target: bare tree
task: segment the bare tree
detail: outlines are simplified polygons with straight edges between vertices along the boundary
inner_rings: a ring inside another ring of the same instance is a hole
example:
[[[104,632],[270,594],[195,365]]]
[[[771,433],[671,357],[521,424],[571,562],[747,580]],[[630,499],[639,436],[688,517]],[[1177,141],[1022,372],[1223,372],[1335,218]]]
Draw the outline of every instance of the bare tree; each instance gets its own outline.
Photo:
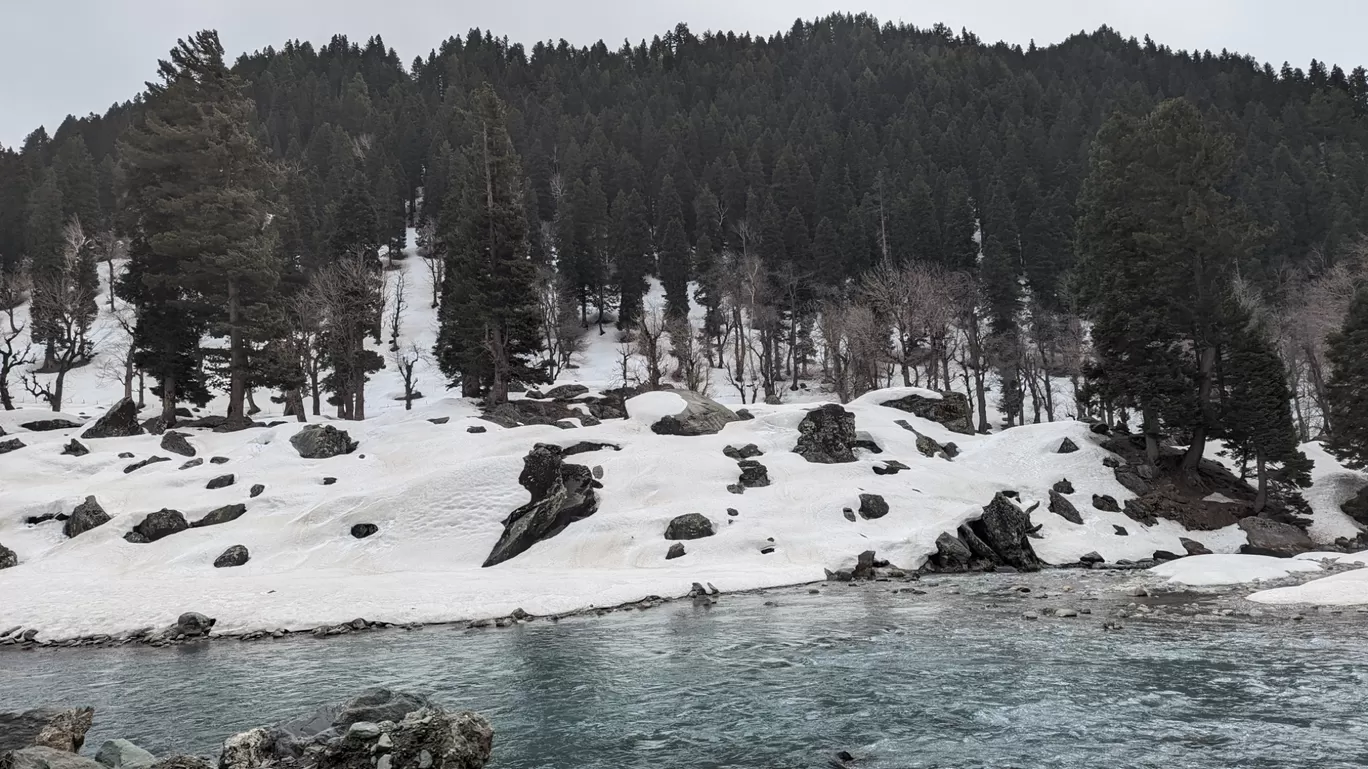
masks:
[[[43,372],[56,375],[46,383],[29,374],[23,377],[25,388],[33,395],[47,401],[53,411],[61,411],[66,377],[72,369],[90,362],[93,352],[93,342],[88,336],[96,313],[97,289],[82,279],[83,268],[89,266],[85,261],[90,258],[89,243],[77,218],[73,217],[63,229],[63,241],[58,268],[36,279],[34,283],[35,293],[44,296],[45,314],[51,325],[48,347],[53,352]]]
[[[440,295],[445,273],[445,260],[441,245],[437,238],[435,224],[430,221],[424,221],[419,227],[417,233],[417,243],[418,253],[423,260],[430,278],[431,290],[431,308],[436,310],[440,305]]]
[[[415,343],[410,343],[406,349],[393,351],[393,359],[403,382],[405,410],[411,410],[413,400],[423,397],[421,392],[417,390],[416,368],[418,363],[427,359],[422,349]]]
[[[832,300],[825,303],[820,314],[819,331],[823,342],[824,364],[829,382],[840,400],[846,402],[880,386],[882,362],[888,355],[888,327],[879,321],[875,312],[868,305]]]
[[[687,319],[681,318],[669,322],[667,330],[670,338],[671,355],[676,361],[675,380],[682,382],[687,389],[702,395],[708,395],[711,387],[711,370],[708,364],[706,350],[708,343],[702,331],[694,328]]]
[[[366,348],[365,339],[369,333],[378,336],[379,318],[385,304],[385,283],[382,271],[361,257],[347,256],[315,275],[307,291],[308,313],[318,319],[320,366],[332,369],[321,385],[332,393],[339,418],[357,420],[365,419],[365,384],[369,373],[383,367],[383,358]]]
[[[10,273],[0,271],[0,406],[9,411],[15,408],[9,388],[9,378],[19,367],[33,363],[31,343],[20,345],[18,340],[27,326],[17,321],[16,308],[28,299],[29,292],[26,278],[20,272]]]
[[[578,320],[574,304],[554,270],[549,267],[539,268],[538,285],[538,299],[541,318],[541,330],[546,357],[543,364],[548,380],[554,382],[564,368],[569,367],[573,355],[584,350],[585,327]]]
[[[389,318],[391,331],[389,348],[391,352],[399,351],[399,341],[404,310],[407,308],[406,284],[406,272],[402,267],[394,272],[395,278],[389,299]]]
[[[663,343],[666,330],[666,324],[661,310],[657,305],[653,304],[645,309],[638,323],[634,340],[636,354],[642,359],[647,387],[651,390],[660,390],[668,354]]]

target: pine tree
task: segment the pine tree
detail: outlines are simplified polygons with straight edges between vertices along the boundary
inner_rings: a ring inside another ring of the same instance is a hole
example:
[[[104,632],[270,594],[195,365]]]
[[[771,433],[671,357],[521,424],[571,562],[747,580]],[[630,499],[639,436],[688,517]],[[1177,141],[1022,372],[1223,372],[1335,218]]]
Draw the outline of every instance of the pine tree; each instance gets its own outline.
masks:
[[[1329,419],[1333,431],[1325,448],[1352,469],[1368,468],[1368,288],[1360,288],[1354,298],[1341,330],[1329,337],[1327,357],[1332,369],[1327,383]]]
[[[687,317],[689,307],[688,286],[691,273],[690,250],[684,223],[681,201],[672,177],[666,176],[662,185],[657,247],[659,262],[659,271],[665,294],[667,317],[675,320]]]
[[[28,202],[25,230],[26,251],[30,261],[30,274],[35,288],[31,313],[31,337],[34,343],[45,346],[44,368],[51,368],[54,352],[54,345],[59,334],[56,312],[57,297],[47,295],[47,287],[56,285],[55,276],[61,271],[64,240],[63,202],[56,173],[49,169],[42,172]]]
[[[103,225],[95,165],[84,140],[80,134],[75,134],[63,142],[57,149],[52,168],[56,172],[58,186],[62,193],[64,222],[76,217],[85,231],[90,235],[101,229]]]
[[[977,230],[977,221],[967,175],[962,168],[957,167],[948,176],[945,183],[945,207],[942,220],[943,250],[942,264],[954,271],[975,272],[979,250],[975,237]]]
[[[648,260],[651,249],[651,236],[646,216],[645,205],[639,193],[633,191],[629,193],[619,192],[612,206],[613,230],[614,280],[619,299],[618,328],[631,329],[641,317],[643,297],[647,289]]]
[[[520,162],[508,135],[507,110],[487,83],[474,94],[468,129],[474,138],[450,196],[456,197],[444,207],[444,225],[441,230],[448,262],[444,278],[439,334],[435,353],[443,372],[468,395],[486,394],[489,404],[506,403],[511,381],[531,381],[536,375],[527,359],[540,348],[535,266],[529,261]]]

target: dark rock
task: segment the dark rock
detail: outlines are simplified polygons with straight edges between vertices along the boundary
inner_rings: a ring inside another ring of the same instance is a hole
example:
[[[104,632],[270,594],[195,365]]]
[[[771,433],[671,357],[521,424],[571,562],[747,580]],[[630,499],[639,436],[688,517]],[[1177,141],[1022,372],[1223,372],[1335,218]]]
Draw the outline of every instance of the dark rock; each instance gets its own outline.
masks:
[[[18,558],[16,553],[2,544],[0,544],[0,569],[12,568],[18,565]]]
[[[1104,422],[1095,422],[1090,427],[1090,431],[1095,434],[1103,436],[1109,435],[1111,431],[1108,425]]]
[[[562,456],[566,457],[579,454],[610,449],[614,451],[621,451],[621,447],[614,444],[598,442],[582,441],[562,449]]]
[[[879,454],[883,453],[883,449],[878,445],[868,433],[862,432],[857,432],[856,439],[849,445],[853,449],[859,448],[874,454]]]
[[[894,475],[903,470],[910,470],[910,467],[896,460],[885,460],[882,466],[877,465],[872,468],[875,475]]]
[[[136,403],[130,399],[124,398],[116,403],[90,427],[82,433],[81,438],[92,439],[133,436],[145,433],[142,427],[138,422],[137,415],[138,409]]]
[[[130,533],[139,535],[143,542],[155,542],[167,536],[187,530],[190,526],[181,512],[171,509],[164,508],[145,517]]]
[[[544,398],[551,400],[570,400],[584,395],[588,393],[588,387],[578,384],[565,384],[553,388],[545,393]]]
[[[224,416],[212,415],[177,423],[179,427],[209,429],[218,431],[228,426],[228,419]],[[150,420],[145,425],[161,420]]]
[[[743,460],[738,463],[741,472],[738,483],[745,488],[757,488],[769,486],[771,481],[768,476],[766,467],[757,461],[753,460]]]
[[[0,767],[7,769],[104,769],[103,765],[88,758],[71,752],[45,747],[30,747],[7,753],[0,753]]]
[[[948,458],[952,460],[957,457],[960,452],[957,444],[950,442],[941,445],[941,448]]]
[[[141,534],[135,531],[129,531],[124,536],[125,541],[136,544],[145,544],[149,542],[147,538]]]
[[[1065,454],[1073,453],[1079,451],[1079,448],[1075,442],[1068,438],[1064,438],[1056,453]]]
[[[1137,496],[1142,496],[1149,493],[1152,489],[1151,484],[1144,480],[1139,473],[1118,467],[1114,472],[1115,477],[1120,484]]]
[[[670,521],[664,535],[667,540],[693,540],[713,536],[715,531],[711,522],[707,517],[697,513],[691,513],[675,517]]]
[[[734,494],[739,495],[744,494],[746,488],[738,483],[736,484],[729,484],[726,488],[728,492]]]
[[[1315,544],[1304,530],[1292,525],[1260,517],[1248,517],[1239,521],[1239,528],[1247,534],[1248,544],[1241,546],[1240,552],[1247,554],[1269,555],[1281,557],[1289,557],[1315,550]]]
[[[188,637],[208,636],[217,619],[210,618],[203,614],[195,612],[189,612],[181,614],[171,630],[172,634],[182,634]]]
[[[676,542],[670,546],[665,557],[668,560],[675,559],[683,556],[686,554],[684,546],[682,543]]]
[[[1128,536],[1128,532],[1126,528],[1122,526],[1118,525],[1114,525],[1115,536]]]
[[[721,431],[725,425],[740,419],[734,412],[710,399],[687,390],[671,391],[685,401],[685,408],[677,414],[663,417],[651,426],[652,432],[662,435],[685,436],[694,436],[715,434]]]
[[[49,420],[41,420],[20,424],[20,428],[35,432],[43,432],[78,428],[82,425],[65,419],[51,419]]]
[[[726,511],[729,517],[735,517],[739,516],[739,511],[734,508],[727,508]]]
[[[964,394],[952,392],[943,392],[940,399],[923,397],[918,395],[909,395],[899,399],[882,402],[883,406],[897,409],[940,424],[954,432],[967,435],[974,435],[968,398]]]
[[[130,459],[134,457],[134,454],[131,452],[122,452],[118,454],[118,458],[123,459]]]
[[[63,448],[62,454],[79,457],[89,454],[89,450],[77,440],[73,438]]]
[[[215,560],[213,564],[215,568],[226,568],[242,566],[249,561],[250,557],[248,549],[242,545],[234,545],[229,548]]]
[[[595,492],[592,472],[587,466],[564,464],[562,448],[547,444],[536,444],[524,460],[524,466],[518,481],[531,495],[530,501],[512,512],[503,522],[504,531],[483,565],[488,568],[517,556],[538,542],[555,536],[573,523],[593,515],[598,510],[598,498]]]
[[[1079,558],[1079,562],[1086,565],[1092,565],[1105,562],[1105,559],[1101,555],[1094,551],[1084,555]]]
[[[876,494],[862,493],[860,497],[859,515],[868,520],[881,518],[889,513],[889,506],[882,496]]]
[[[266,487],[262,484],[255,484],[250,488],[249,498],[255,498],[261,495],[264,491]]]
[[[541,402],[521,399],[514,401],[510,401],[485,410],[481,418],[506,428],[514,428],[526,425],[551,425],[571,419],[582,419],[586,416],[581,410],[559,402]]]
[[[167,462],[171,460],[167,457],[153,456],[141,461],[130,465],[124,468],[123,473],[128,474],[152,464]]]
[[[197,452],[189,443],[187,434],[174,431],[170,431],[163,434],[160,445],[163,450],[184,456],[191,457],[195,456]]]
[[[1103,465],[1109,468],[1116,469],[1122,467],[1122,463],[1119,458],[1112,456],[1105,456],[1102,461]]]
[[[210,458],[210,463],[214,465],[220,465],[228,463],[230,460],[226,457],[219,456],[215,456]]]
[[[351,527],[350,532],[353,537],[359,539],[364,539],[378,533],[379,529],[377,525],[370,523],[355,524]]]
[[[321,484],[326,486],[335,484],[337,481],[337,477],[324,477]]]
[[[234,485],[236,479],[234,474],[227,474],[211,479],[206,486],[206,490],[214,490]]]
[[[576,429],[580,426],[571,420],[560,420],[553,423],[553,426],[563,430]]]
[[[525,391],[525,397],[529,399],[535,399],[540,400],[546,397],[544,393],[538,388],[530,388]]]
[[[487,432],[487,428],[478,425],[476,426],[471,426],[467,428],[467,433],[474,434],[481,434]]]
[[[761,555],[766,555],[774,553],[776,549],[774,546],[765,546],[759,551]]]
[[[1180,542],[1189,556],[1204,555],[1209,555],[1214,553],[1201,543],[1191,539],[1180,537]]]
[[[190,408],[183,407],[176,407],[173,413],[180,418],[190,418],[194,415]],[[197,412],[200,410],[198,406],[193,410]]]
[[[874,574],[876,553],[872,550],[868,550],[862,552],[857,558],[857,563],[852,573],[853,580],[870,580],[874,579],[875,573]]]
[[[1356,495],[1341,505],[1341,510],[1347,515],[1358,523],[1363,526],[1368,526],[1368,485],[1358,491]]]
[[[1075,489],[1068,479],[1063,479],[1054,484],[1053,491],[1060,494],[1071,494],[1075,493]]]
[[[855,427],[855,416],[838,404],[827,404],[806,413],[798,428],[800,435],[794,451],[809,462],[828,464],[853,462],[857,460],[851,448],[857,439]]]
[[[191,524],[191,528],[199,528],[228,523],[236,520],[246,513],[246,506],[240,503],[224,506],[213,510],[197,521]]]
[[[431,418],[427,420],[434,425],[444,425],[450,422],[450,417],[441,417],[437,418]]]
[[[945,567],[943,570],[953,571],[966,569],[974,557],[973,551],[958,538],[944,531],[936,540],[937,553],[931,557]]]
[[[291,444],[302,458],[323,459],[351,453],[357,448],[358,442],[352,441],[348,433],[331,425],[310,424],[306,426],[290,438]]]
[[[28,748],[40,748],[67,753],[77,753],[83,746],[86,733],[91,726],[95,710],[89,707],[72,709],[41,708],[20,712],[0,712],[0,758],[8,751],[16,751]]]
[[[1152,559],[1158,562],[1160,562],[1176,560],[1182,557],[1169,551],[1161,550],[1155,550],[1152,556]]]
[[[740,420],[745,421],[753,420],[755,418],[753,413],[749,410],[744,408],[736,409],[735,413]]]
[[[126,740],[120,739],[106,741],[99,749],[95,756],[95,761],[107,769],[149,769],[158,762],[155,756],[147,751]]]
[[[182,470],[192,469],[200,466],[204,464],[204,460],[201,458],[196,458],[184,462],[177,470]]]
[[[931,556],[924,568],[928,571],[941,571],[992,570],[1006,565],[1021,571],[1038,571],[1043,565],[1028,541],[1037,527],[1031,523],[1029,511],[1021,509],[1007,494],[1000,491],[984,509],[980,518],[961,525],[954,536],[945,532],[937,539],[937,553]]]
[[[728,446],[724,449],[723,453],[728,457],[737,461],[753,458],[765,454],[757,445],[752,443],[740,447]]]
[[[63,529],[64,535],[69,538],[75,537],[108,522],[111,518],[98,502],[94,496],[87,496],[85,500],[75,508],[64,524]]]
[[[1049,493],[1049,511],[1056,514],[1073,523],[1082,525],[1083,521],[1081,515],[1073,504],[1069,499],[1053,489]]]
[[[1095,509],[1106,512],[1121,512],[1121,509],[1115,498],[1108,495],[1098,495],[1094,494],[1092,498],[1092,504]]]
[[[6,441],[0,441],[0,455],[12,452],[25,447],[25,445],[19,438],[14,438]]]

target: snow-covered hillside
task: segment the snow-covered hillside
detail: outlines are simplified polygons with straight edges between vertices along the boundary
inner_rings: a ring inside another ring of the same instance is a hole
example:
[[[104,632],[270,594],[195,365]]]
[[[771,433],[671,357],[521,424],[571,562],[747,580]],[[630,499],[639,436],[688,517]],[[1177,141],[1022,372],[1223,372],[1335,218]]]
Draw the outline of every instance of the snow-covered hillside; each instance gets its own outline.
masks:
[[[1237,526],[1192,535],[1171,520],[1149,527],[1087,503],[1095,493],[1123,501],[1132,495],[1102,462],[1108,454],[1086,425],[1074,421],[1025,426],[998,434],[966,436],[882,404],[908,394],[938,395],[906,389],[873,392],[846,406],[883,453],[860,452],[853,464],[812,464],[794,452],[800,421],[823,395],[815,389],[801,392],[803,402],[748,406],[756,418],[728,424],[719,434],[687,437],[655,434],[650,425],[683,404],[675,395],[650,394],[628,402],[629,417],[566,430],[551,425],[504,428],[479,418],[477,406],[448,392],[436,368],[423,364],[418,387],[427,394],[408,412],[397,398],[404,390],[392,364],[372,380],[368,394],[372,419],[335,423],[360,443],[356,452],[327,459],[302,459],[288,439],[303,427],[294,421],[232,433],[187,430],[201,464],[187,468],[152,435],[86,440],[88,456],[63,455],[62,447],[82,430],[28,431],[21,424],[60,416],[32,404],[0,415],[0,427],[25,447],[0,456],[0,543],[16,552],[20,565],[0,571],[0,625],[40,628],[46,638],[121,632],[170,623],[183,611],[199,611],[218,618],[220,631],[312,627],[359,617],[388,622],[433,622],[507,614],[517,607],[538,615],[621,603],[652,595],[680,595],[697,580],[731,591],[817,580],[869,549],[902,568],[918,568],[936,551],[936,537],[980,513],[997,491],[1016,490],[1042,528],[1034,550],[1048,563],[1069,563],[1094,550],[1108,561],[1148,559],[1156,550],[1184,553],[1179,536],[1192,537],[1220,554],[1236,552],[1247,539]],[[529,499],[518,479],[526,454],[538,443],[568,446],[585,440],[619,446],[577,455],[569,461],[602,469],[599,511],[506,563],[480,568],[503,531],[502,520]],[[1320,453],[1313,532],[1327,540],[1354,532],[1354,524],[1337,509],[1363,483]],[[594,392],[622,385],[616,333],[592,336],[560,383],[582,383]],[[243,503],[247,513],[229,523],[184,531],[151,543],[129,543],[123,537],[148,514],[169,507],[194,521],[213,509]],[[410,302],[402,323],[403,340],[430,348],[436,331],[428,273],[419,258],[402,261]],[[123,393],[98,362],[71,374],[66,418],[78,423],[99,415]],[[711,520],[717,535],[687,542],[687,555],[667,561],[666,525],[676,516],[696,512]],[[752,443],[762,450],[771,485],[733,494],[739,467],[722,450]],[[59,520],[30,524],[28,520],[70,512],[91,494],[113,518],[109,523],[68,539]],[[1082,525],[1047,511],[1050,487],[1067,477]],[[916,437],[899,419],[938,442],[956,441],[961,453],[951,461],[920,454]],[[859,507],[861,493],[879,494],[891,509],[883,518],[849,520],[844,509]],[[214,560],[233,544],[247,547],[251,561],[237,568],[214,568]],[[106,357],[119,347],[110,315],[101,315]],[[265,422],[280,412],[262,392],[257,399]],[[356,524],[375,524],[379,533],[360,540],[350,533]],[[126,467],[155,455],[174,459],[125,473]],[[891,459],[911,468],[896,474],[875,474]],[[208,491],[209,480],[232,473],[233,484]],[[1066,437],[1082,448],[1075,453],[1057,453]],[[716,387],[716,400],[735,403],[735,395]]]

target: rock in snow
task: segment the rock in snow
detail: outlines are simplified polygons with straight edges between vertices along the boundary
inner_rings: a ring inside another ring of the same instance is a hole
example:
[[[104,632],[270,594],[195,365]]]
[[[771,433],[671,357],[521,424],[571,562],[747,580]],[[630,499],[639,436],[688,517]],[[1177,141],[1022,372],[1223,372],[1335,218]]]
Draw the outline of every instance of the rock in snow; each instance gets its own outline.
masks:
[[[63,448],[62,454],[79,457],[87,455],[90,451],[74,437]]]
[[[547,444],[537,444],[524,460],[524,468],[518,478],[520,484],[531,493],[531,502],[513,511],[503,522],[504,532],[483,564],[487,568],[517,556],[538,542],[557,535],[572,523],[592,515],[599,508],[591,470],[583,465],[564,464],[562,448]]]
[[[17,554],[12,550],[0,543],[0,569],[11,568],[18,565],[18,561]]]
[[[888,514],[890,509],[888,504],[882,496],[875,494],[863,493],[859,495],[860,501],[859,512],[860,516],[868,520],[879,519]]]
[[[242,566],[248,562],[250,558],[248,549],[242,545],[233,545],[226,550],[215,560],[213,564],[215,568],[225,568]]]
[[[234,474],[227,474],[211,479],[206,486],[206,490],[214,490],[234,485],[236,479]]]
[[[712,536],[716,533],[710,519],[698,513],[691,513],[676,517],[670,521],[664,534],[666,540],[694,540]]]
[[[331,425],[309,424],[291,437],[289,441],[303,459],[323,459],[351,453],[359,446],[358,442],[352,441],[348,433]]]
[[[685,390],[669,391],[684,401],[686,407],[676,414],[664,416],[651,425],[651,430],[658,435],[695,436],[715,434],[728,424],[740,420],[738,416],[728,408],[699,394]]]
[[[1289,524],[1258,517],[1249,517],[1239,520],[1239,528],[1246,533],[1249,543],[1240,547],[1240,552],[1244,554],[1288,557],[1315,550],[1315,545],[1305,531]]]
[[[361,539],[365,539],[379,532],[379,528],[377,525],[369,523],[354,524],[349,531],[354,538]]]
[[[110,517],[98,502],[94,496],[87,496],[85,500],[75,508],[64,524],[63,531],[64,535],[70,539],[110,521]]]
[[[200,519],[191,524],[191,528],[199,528],[233,522],[246,513],[246,506],[240,503],[223,506],[208,513]]]
[[[81,424],[68,420],[60,419],[40,420],[20,424],[21,428],[34,432],[41,432],[80,428]]]
[[[181,512],[165,508],[159,511],[149,514],[138,524],[130,534],[136,534],[140,539],[130,541],[145,543],[155,542],[167,536],[187,530],[190,526]]]
[[[685,548],[683,544],[679,542],[676,542],[670,546],[665,557],[667,561],[681,557],[683,557],[686,553]]]
[[[133,436],[143,434],[144,430],[137,420],[138,410],[136,403],[128,398],[123,398],[116,403],[90,427],[82,433],[81,438],[92,439]]]
[[[1059,515],[1069,521],[1076,524],[1082,524],[1083,520],[1080,514],[1070,500],[1058,491],[1052,489],[1049,493],[1049,505],[1048,509],[1052,512]]]
[[[20,449],[25,448],[25,444],[18,438],[0,441],[0,455],[6,454]]]
[[[968,435],[975,435],[970,415],[971,411],[968,399],[964,394],[952,392],[943,392],[940,398],[935,398],[912,394],[898,399],[881,402],[883,406],[901,410],[943,425],[953,432]]]
[[[194,457],[197,451],[189,444],[187,434],[175,431],[169,431],[164,433],[160,442],[160,446],[163,450],[188,457]]]
[[[810,462],[824,464],[847,463],[857,461],[852,449],[857,440],[854,415],[838,404],[826,404],[807,413],[798,426],[799,436],[797,444],[793,451]]]

